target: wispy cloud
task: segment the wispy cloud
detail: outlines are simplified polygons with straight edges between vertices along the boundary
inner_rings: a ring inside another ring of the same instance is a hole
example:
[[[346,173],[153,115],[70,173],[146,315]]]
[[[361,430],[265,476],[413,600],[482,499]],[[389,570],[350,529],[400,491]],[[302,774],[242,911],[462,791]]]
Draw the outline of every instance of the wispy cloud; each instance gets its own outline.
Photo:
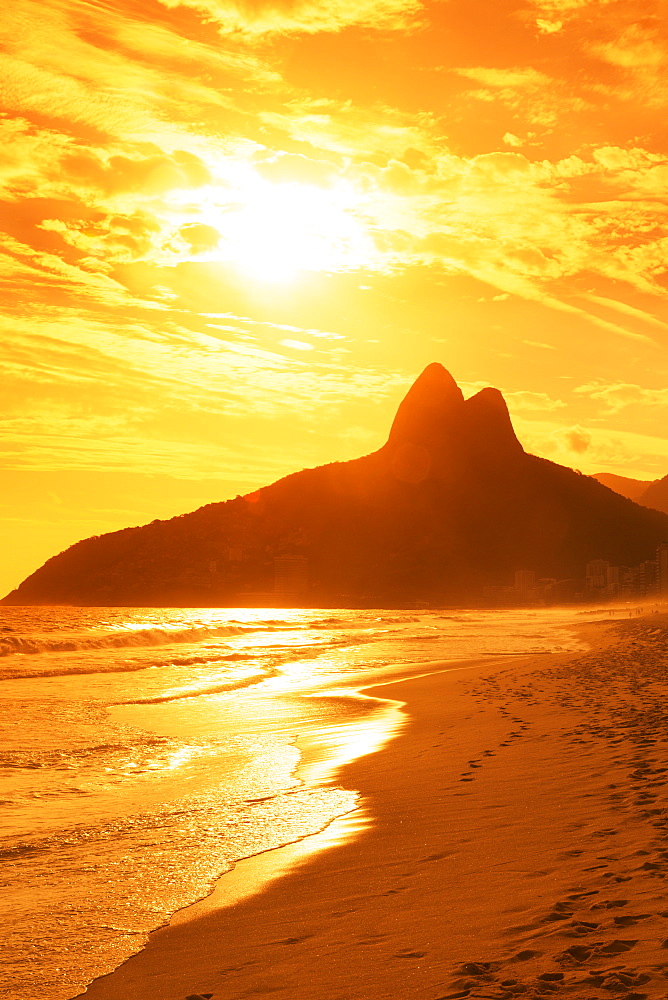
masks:
[[[566,408],[567,404],[561,400],[552,398],[546,393],[527,391],[506,392],[505,398],[511,411],[522,411],[551,412]]]
[[[325,4],[316,0],[279,0],[273,3],[266,0],[237,0],[231,3],[224,0],[161,0],[168,7],[189,6],[201,12],[216,22],[224,32],[243,31],[253,34],[337,32],[351,26],[367,26],[383,30],[415,30],[422,7],[420,0],[334,0]]]
[[[607,413],[615,413],[632,406],[668,407],[668,388],[655,389],[642,387],[638,385],[620,382],[614,383],[595,382],[575,388],[575,392],[603,402]]]

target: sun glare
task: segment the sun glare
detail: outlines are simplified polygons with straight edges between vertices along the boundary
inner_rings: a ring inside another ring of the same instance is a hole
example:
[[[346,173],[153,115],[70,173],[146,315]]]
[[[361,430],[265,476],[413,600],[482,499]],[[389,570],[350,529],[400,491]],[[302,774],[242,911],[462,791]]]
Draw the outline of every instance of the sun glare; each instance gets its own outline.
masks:
[[[344,185],[328,188],[296,183],[274,184],[256,177],[239,191],[237,201],[226,209],[212,208],[204,221],[219,228],[222,235],[217,257],[235,265],[241,271],[262,282],[281,283],[289,282],[301,271],[331,271],[363,266],[371,261],[375,250],[373,241],[360,215],[360,198],[353,189]]]

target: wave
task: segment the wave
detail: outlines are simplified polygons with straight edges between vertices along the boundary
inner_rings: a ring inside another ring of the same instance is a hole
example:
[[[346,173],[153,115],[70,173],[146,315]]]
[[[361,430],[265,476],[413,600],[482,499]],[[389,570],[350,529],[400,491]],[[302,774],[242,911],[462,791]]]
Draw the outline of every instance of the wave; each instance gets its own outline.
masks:
[[[153,668],[181,666],[205,666],[257,659],[258,652],[245,652],[223,653],[219,651],[210,655],[195,654],[190,656],[163,657],[159,658],[111,661],[84,660],[84,662],[62,663],[51,665],[41,663],[33,668],[33,664],[9,665],[4,669],[0,667],[0,681],[53,677],[138,672]]]
[[[215,684],[203,684],[195,688],[181,689],[174,691],[168,691],[160,695],[109,702],[113,705],[160,704],[168,702],[237,690],[256,685],[269,678],[278,675],[278,670],[268,668],[254,674],[238,679]]]
[[[239,619],[230,619],[226,623],[212,626],[201,625],[178,628],[166,628],[122,629],[92,636],[75,636],[64,639],[33,637],[17,634],[11,634],[4,629],[0,637],[0,657],[16,655],[37,655],[47,653],[56,653],[166,645],[181,643],[203,642],[207,640],[257,632],[290,631],[306,631],[311,626],[307,623],[276,619],[245,622]]]
[[[5,635],[0,638],[0,656],[20,654],[34,655],[52,652],[71,652],[148,646],[203,641],[209,638],[220,638],[258,630],[258,626],[244,627],[238,624],[227,624],[223,626],[207,627],[202,626],[179,629],[168,629],[158,628],[127,630],[107,633],[92,637],[79,637],[68,639],[40,639],[21,636]]]

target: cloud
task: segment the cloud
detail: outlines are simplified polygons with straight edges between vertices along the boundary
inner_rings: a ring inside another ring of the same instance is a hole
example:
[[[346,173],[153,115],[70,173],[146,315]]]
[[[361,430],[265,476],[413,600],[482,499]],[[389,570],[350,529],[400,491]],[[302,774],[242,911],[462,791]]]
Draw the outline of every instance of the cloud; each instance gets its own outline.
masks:
[[[336,174],[336,164],[327,159],[315,158],[301,154],[290,154],[279,151],[269,154],[258,154],[255,160],[255,167],[259,175],[274,183],[289,182],[322,185],[326,185]]]
[[[290,339],[285,339],[280,341],[280,344],[285,347],[302,351],[308,351],[313,350],[313,345],[302,341],[298,341]]]
[[[657,389],[645,388],[638,385],[620,382],[614,383],[605,383],[600,381],[583,385],[575,388],[574,392],[602,402],[606,405],[606,413],[612,414],[617,413],[630,406],[668,407],[668,388]]]
[[[582,297],[593,303],[642,321],[658,328],[664,329],[668,329],[668,323],[662,321],[652,314],[633,306],[626,302],[588,293]]]
[[[379,30],[416,30],[423,4],[418,0],[300,0],[237,0],[231,3],[224,0],[160,0],[166,7],[190,6],[215,21],[223,32],[243,31],[250,34],[338,32],[349,26],[363,26]]]
[[[520,89],[525,88],[534,89],[551,84],[550,77],[545,74],[530,67],[499,68],[479,66],[481,67],[460,67],[452,70],[453,72],[489,87],[508,89]]]
[[[658,192],[662,182],[663,158],[643,149],[613,150],[609,147],[595,147],[588,156],[571,156],[557,161],[532,160],[518,152],[503,151],[462,158],[448,152],[434,153],[418,168],[411,170],[412,182],[403,181],[405,201],[413,200],[416,208],[411,224],[405,221],[399,242],[384,234],[385,244],[398,258],[411,251],[435,262],[440,260],[448,270],[467,272],[507,293],[540,300],[556,308],[583,316],[602,329],[639,341],[650,339],[635,321],[648,322],[640,312],[622,308],[629,326],[600,315],[598,310],[562,299],[558,288],[578,274],[597,274],[662,298],[666,295],[663,279],[668,241],[655,224],[657,206],[646,199],[649,190]],[[383,183],[382,169],[375,167],[377,183]],[[374,176],[370,166],[364,165],[367,178]],[[589,298],[591,305],[603,304]]]
[[[552,437],[557,446],[571,453],[578,455],[582,455],[588,451],[592,443],[592,435],[587,431],[578,425],[570,427],[562,428],[554,432]]]
[[[563,20],[549,20],[540,18],[536,18],[536,24],[541,34],[554,34],[558,32],[563,28],[564,24]]]
[[[0,25],[0,70],[3,82],[3,107],[7,112],[35,118],[64,133],[104,143],[110,139],[164,143],[172,149],[187,138],[197,146],[206,132],[219,135],[227,113],[235,117],[237,103],[244,103],[246,92],[276,89],[281,77],[237,38],[225,41],[214,37],[192,17],[173,17],[171,29],[155,24],[129,0],[121,0],[113,6],[66,0],[55,0],[46,6],[36,0],[19,0],[19,16],[5,18]]]
[[[533,7],[539,12],[551,19],[558,17],[568,17],[582,13],[586,14],[596,9],[600,9],[606,6],[613,4],[618,3],[618,0],[530,0]]]
[[[202,186],[211,182],[211,174],[201,158],[184,150],[175,150],[171,155],[156,149],[152,156],[131,156],[116,154],[103,157],[87,150],[66,153],[59,166],[77,183],[98,187],[108,196],[126,192],[139,192],[150,195],[163,193],[177,189]]]
[[[5,287],[5,310],[10,313],[13,305],[21,302],[24,295],[28,297],[31,309],[39,309],[38,293],[50,300],[53,309],[70,297],[109,308],[127,307],[134,301],[124,287],[112,278],[97,271],[94,261],[89,261],[89,269],[68,263],[55,253],[37,250],[26,244],[0,233],[0,288]]]
[[[570,449],[574,452],[581,454],[587,451],[591,443],[591,434],[578,427],[570,430],[565,433],[566,440]]]
[[[519,416],[513,421],[520,439],[530,453],[541,455],[566,466],[576,465],[589,475],[603,470],[638,478],[654,479],[665,475],[668,468],[668,439],[651,433],[645,434],[622,427],[598,426],[595,431],[583,429],[582,424],[558,425],[552,420],[530,418]],[[584,445],[584,450],[578,451]]]
[[[229,244],[241,165],[279,190],[281,181],[315,184],[327,191],[347,183],[361,206],[354,216],[359,249],[366,238],[365,254],[346,251],[338,266],[383,269],[438,262],[448,271],[471,274],[505,294],[514,294],[586,316],[589,310],[563,304],[549,286],[588,270],[656,292],[666,247],[645,237],[645,207],[629,202],[624,212],[628,235],[617,224],[608,237],[600,211],[574,202],[569,189],[599,172],[639,193],[643,185],[658,193],[663,182],[656,159],[637,150],[632,161],[609,147],[594,148],[589,159],[571,156],[559,161],[535,161],[508,149],[468,157],[448,152],[438,140],[437,124],[427,115],[409,116],[388,107],[365,112],[362,108],[330,101],[305,100],[285,104],[285,114],[263,112],[263,119],[295,141],[311,144],[309,154],[248,147],[245,153],[211,157],[177,148],[168,151],[153,143],[124,142],[124,147],[104,149],[61,138],[49,154],[47,136],[29,138],[41,157],[39,172],[28,147],[11,181],[42,196],[59,189],[78,199],[87,212],[81,219],[44,218],[41,229],[58,235],[77,255],[66,259],[84,270],[103,270],[119,262],[145,261],[162,266],[216,251],[234,253]],[[474,67],[462,70],[470,79],[498,90],[544,92],[549,77],[531,68],[502,69]],[[642,336],[593,314],[593,321],[625,336]],[[141,233],[134,228],[141,216],[146,221]],[[186,191],[201,192],[188,202]]]
[[[586,99],[579,93],[558,73],[552,76],[529,65],[509,66],[459,66],[449,71],[472,82],[467,89],[467,96],[474,101],[491,105],[505,126],[499,130],[505,145],[516,146],[522,145],[516,134],[517,124],[553,128],[562,114],[584,107]]]
[[[609,63],[624,70],[649,70],[653,73],[659,72],[668,61],[668,53],[665,46],[665,40],[662,36],[662,27],[658,19],[650,17],[630,23],[621,33],[616,33],[614,38],[606,41],[594,42],[589,45],[590,50]]]
[[[505,398],[511,411],[536,411],[551,412],[565,408],[567,404],[558,399],[553,399],[546,393],[528,391],[504,392]]]
[[[182,226],[179,230],[179,235],[184,239],[193,254],[205,253],[214,249],[218,246],[221,238],[220,232],[213,227],[199,223],[193,223]]]
[[[90,269],[94,261],[99,261],[100,267],[109,270],[119,261],[129,261],[147,258],[152,254],[161,227],[154,217],[141,213],[122,215],[103,215],[98,214],[96,219],[44,219],[39,225],[39,229],[59,234],[65,243],[81,252]],[[191,247],[189,252],[195,252]]]

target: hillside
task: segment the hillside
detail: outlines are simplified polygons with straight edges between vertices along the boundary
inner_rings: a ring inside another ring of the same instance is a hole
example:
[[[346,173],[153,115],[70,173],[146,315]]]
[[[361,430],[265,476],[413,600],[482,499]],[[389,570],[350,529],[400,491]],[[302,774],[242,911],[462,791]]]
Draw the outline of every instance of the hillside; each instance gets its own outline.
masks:
[[[663,478],[652,483],[641,494],[637,502],[643,506],[658,510],[668,514],[668,475]]]
[[[413,601],[464,602],[477,600],[486,586],[510,583],[515,569],[530,568],[540,577],[582,577],[587,560],[600,557],[616,564],[632,565],[653,556],[658,543],[668,539],[668,516],[636,505],[587,476],[526,453],[515,436],[503,397],[496,389],[485,389],[466,401],[456,383],[440,364],[432,364],[423,372],[400,405],[386,444],[369,456],[294,473],[250,495],[206,506],[186,515],[81,541],[48,561],[4,600],[4,604],[154,605],[218,605],[271,604],[275,590],[283,601],[319,605],[396,605]]]
[[[638,502],[641,495],[656,481],[648,480],[640,480],[608,473],[602,473],[591,476],[596,480],[615,492],[621,495]]]
[[[668,513],[668,476],[658,480],[649,481],[639,480],[607,473],[600,473],[591,477],[615,492],[633,500],[641,506]]]

